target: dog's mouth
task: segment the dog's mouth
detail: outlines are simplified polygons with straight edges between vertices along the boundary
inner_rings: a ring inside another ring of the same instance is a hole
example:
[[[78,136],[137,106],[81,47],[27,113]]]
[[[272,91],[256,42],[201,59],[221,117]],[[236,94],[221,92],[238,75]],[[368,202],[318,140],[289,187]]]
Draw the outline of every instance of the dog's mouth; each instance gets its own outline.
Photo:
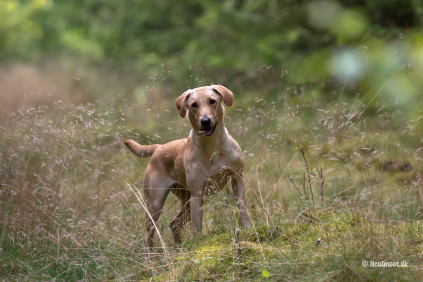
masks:
[[[211,136],[215,130],[215,129],[217,125],[217,121],[215,125],[213,128],[204,129],[200,132],[202,132],[204,136]]]

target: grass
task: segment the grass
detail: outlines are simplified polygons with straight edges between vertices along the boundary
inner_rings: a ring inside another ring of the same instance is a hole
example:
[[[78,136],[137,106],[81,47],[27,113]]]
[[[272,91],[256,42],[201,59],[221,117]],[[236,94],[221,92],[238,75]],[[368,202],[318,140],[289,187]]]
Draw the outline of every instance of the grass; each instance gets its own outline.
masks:
[[[173,102],[178,97],[158,82],[152,82],[138,100],[121,94],[102,100],[76,105],[60,94],[31,96],[19,107],[4,114],[0,127],[0,277],[5,280],[119,280],[172,281],[266,281],[270,280],[293,281],[415,281],[423,279],[422,258],[422,206],[423,202],[421,132],[421,117],[411,119],[405,110],[391,108],[387,105],[375,106],[373,115],[360,114],[368,100],[352,99],[344,93],[341,104],[314,99],[315,89],[296,91],[281,88],[280,93],[269,97],[250,90],[245,93],[235,93],[235,107],[227,109],[226,126],[244,151],[248,210],[253,226],[250,230],[239,230],[234,196],[225,192],[205,199],[203,238],[193,237],[188,227],[183,232],[184,243],[174,246],[169,226],[179,207],[177,199],[169,196],[157,226],[163,241],[156,236],[156,253],[149,256],[145,247],[145,214],[138,193],[144,171],[149,161],[136,158],[123,147],[123,140],[133,139],[145,144],[167,142],[187,135],[190,128],[186,119],[180,119]],[[362,267],[362,261],[408,262],[408,267],[399,268]]]
[[[385,222],[368,222],[348,212],[342,212],[332,209],[305,210],[299,213],[295,212],[276,223],[272,222],[272,227],[260,226],[254,231],[241,232],[238,246],[241,262],[234,266],[231,248],[231,236],[227,234],[222,234],[207,238],[194,250],[190,250],[184,259],[185,267],[181,267],[181,275],[178,280],[190,281],[195,280],[230,280],[235,278],[240,272],[243,279],[258,280],[262,279],[264,269],[268,272],[270,278],[292,280],[335,280],[348,281],[363,280],[368,281],[384,278],[388,280],[398,280],[417,279],[419,271],[411,265],[419,264],[418,254],[421,250],[417,242],[421,241],[421,236],[417,235],[421,229],[421,224],[415,223],[402,224]],[[410,268],[404,269],[376,269],[361,267],[362,260],[391,261],[398,261],[407,260],[410,264]],[[316,245],[317,238],[322,238],[320,245]],[[414,254],[409,251],[416,250]]]

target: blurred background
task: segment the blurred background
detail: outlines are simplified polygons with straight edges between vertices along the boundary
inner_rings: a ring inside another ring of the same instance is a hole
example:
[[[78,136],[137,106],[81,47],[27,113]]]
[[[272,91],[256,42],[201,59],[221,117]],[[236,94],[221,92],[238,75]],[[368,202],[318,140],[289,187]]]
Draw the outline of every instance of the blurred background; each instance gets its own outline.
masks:
[[[50,0],[0,0],[0,84],[2,112],[19,104],[16,98],[31,92],[35,95],[54,94],[67,92],[67,99],[76,104],[113,97],[120,93],[126,98],[146,104],[146,87],[152,87],[152,80],[158,82],[155,87],[164,90],[163,97],[173,99],[186,89],[213,83],[226,85],[239,97],[243,97],[246,105],[255,97],[267,97],[277,101],[284,95],[295,95],[306,91],[306,98],[340,102],[355,99],[357,93],[380,92],[367,112],[371,114],[376,103],[384,103],[386,107],[409,107],[420,93],[422,81],[420,73],[423,69],[423,3],[418,0],[277,1],[273,0],[183,1],[161,1],[139,0],[123,1],[99,0],[56,1]],[[410,107],[410,116],[415,115],[416,110]]]

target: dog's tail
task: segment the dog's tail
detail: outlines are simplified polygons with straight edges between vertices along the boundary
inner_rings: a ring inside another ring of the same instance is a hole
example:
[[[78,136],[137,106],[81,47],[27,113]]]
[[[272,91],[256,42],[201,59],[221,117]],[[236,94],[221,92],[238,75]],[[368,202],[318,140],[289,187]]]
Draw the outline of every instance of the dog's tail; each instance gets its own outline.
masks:
[[[156,144],[152,145],[141,145],[136,142],[132,140],[126,140],[124,143],[133,154],[141,158],[146,158],[151,157],[156,150],[160,145]]]

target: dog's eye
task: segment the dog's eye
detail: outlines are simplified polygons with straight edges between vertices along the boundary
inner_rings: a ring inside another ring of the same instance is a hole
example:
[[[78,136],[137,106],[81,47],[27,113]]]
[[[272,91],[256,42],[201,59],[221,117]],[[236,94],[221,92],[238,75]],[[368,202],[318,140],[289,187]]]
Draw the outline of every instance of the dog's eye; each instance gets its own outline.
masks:
[[[216,101],[212,99],[210,99],[210,104],[213,104],[211,105],[215,104]]]
[[[196,103],[194,103],[191,105],[193,108],[197,108],[198,106],[198,104]]]

